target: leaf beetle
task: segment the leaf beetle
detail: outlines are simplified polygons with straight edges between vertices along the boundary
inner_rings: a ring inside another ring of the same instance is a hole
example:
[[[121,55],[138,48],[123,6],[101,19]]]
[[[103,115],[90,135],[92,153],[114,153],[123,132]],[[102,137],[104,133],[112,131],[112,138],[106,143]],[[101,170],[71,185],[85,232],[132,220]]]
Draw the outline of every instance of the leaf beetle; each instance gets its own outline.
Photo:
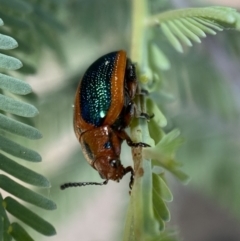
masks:
[[[134,114],[134,104],[133,100],[136,94],[138,84],[137,81],[135,67],[127,56],[125,51],[121,50],[106,54],[95,61],[86,71],[81,80],[76,92],[74,108],[74,130],[77,138],[81,145],[84,156],[90,165],[99,172],[100,176],[106,180],[102,183],[91,182],[69,183],[64,184],[60,187],[63,189],[74,186],[97,185],[103,185],[107,184],[108,180],[113,180],[118,182],[127,173],[131,172],[130,188],[132,187],[134,176],[134,172],[131,166],[124,168],[120,161],[121,145],[125,139],[129,146],[140,146],[145,147],[150,146],[144,143],[133,143],[125,129],[129,124]]]

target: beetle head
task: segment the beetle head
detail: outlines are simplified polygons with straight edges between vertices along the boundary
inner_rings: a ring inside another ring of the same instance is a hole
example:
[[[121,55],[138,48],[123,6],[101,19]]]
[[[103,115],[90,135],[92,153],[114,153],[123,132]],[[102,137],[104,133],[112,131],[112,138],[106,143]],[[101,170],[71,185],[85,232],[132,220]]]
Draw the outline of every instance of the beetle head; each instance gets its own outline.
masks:
[[[99,172],[100,175],[103,179],[112,180],[119,182],[125,174],[125,169],[118,158],[102,157],[98,157],[93,164],[95,169]]]
[[[80,140],[83,152],[84,155],[90,165],[99,172],[100,175],[103,179],[108,180],[120,181],[125,174],[129,172],[131,173],[130,188],[132,187],[134,176],[134,172],[131,166],[124,168],[119,158],[121,151],[121,147],[122,139],[118,137],[118,135],[114,132],[110,126],[102,126],[85,132],[81,135]]]

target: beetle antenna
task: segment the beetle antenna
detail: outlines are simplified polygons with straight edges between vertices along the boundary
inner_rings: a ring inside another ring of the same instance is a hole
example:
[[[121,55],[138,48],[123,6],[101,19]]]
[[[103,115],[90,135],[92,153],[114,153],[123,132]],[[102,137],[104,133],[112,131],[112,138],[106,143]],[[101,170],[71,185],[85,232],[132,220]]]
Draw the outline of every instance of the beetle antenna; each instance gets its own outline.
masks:
[[[108,182],[108,180],[106,180],[102,183],[92,182],[82,182],[66,183],[61,185],[60,188],[63,190],[70,187],[76,187],[80,186],[78,187],[89,185],[101,185],[99,186],[106,185]]]

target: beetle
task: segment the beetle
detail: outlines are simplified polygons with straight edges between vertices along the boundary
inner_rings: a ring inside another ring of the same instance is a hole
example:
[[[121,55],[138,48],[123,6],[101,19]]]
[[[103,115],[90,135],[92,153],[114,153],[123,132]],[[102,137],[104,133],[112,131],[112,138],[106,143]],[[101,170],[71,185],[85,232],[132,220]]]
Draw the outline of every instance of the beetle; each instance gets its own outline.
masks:
[[[120,50],[105,55],[96,60],[86,71],[82,78],[76,92],[74,108],[74,130],[77,138],[81,145],[84,156],[90,165],[99,172],[100,176],[106,180],[102,183],[91,182],[69,183],[64,184],[60,187],[63,189],[73,186],[98,185],[104,185],[108,183],[108,180],[113,180],[119,182],[126,173],[131,173],[130,188],[132,187],[134,176],[134,172],[131,166],[124,168],[120,161],[121,145],[124,139],[130,147],[137,146],[145,147],[150,146],[144,143],[133,143],[131,139],[125,130],[131,122],[135,112],[135,108],[133,100],[136,94],[138,85],[136,75],[135,66],[127,56],[126,51]]]

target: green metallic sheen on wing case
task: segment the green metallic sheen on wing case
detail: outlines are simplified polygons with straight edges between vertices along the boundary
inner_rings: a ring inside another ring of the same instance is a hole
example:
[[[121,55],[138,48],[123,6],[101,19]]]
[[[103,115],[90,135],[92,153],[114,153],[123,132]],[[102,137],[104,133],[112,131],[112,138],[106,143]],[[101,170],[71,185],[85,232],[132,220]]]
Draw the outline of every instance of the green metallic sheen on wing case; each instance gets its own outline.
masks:
[[[93,63],[88,69],[83,77],[81,84],[80,102],[81,104],[81,115],[84,120],[88,123],[93,125],[97,127],[102,125],[102,124],[111,104],[111,80],[112,76],[115,66],[116,59],[118,52],[113,52],[103,56]]]

